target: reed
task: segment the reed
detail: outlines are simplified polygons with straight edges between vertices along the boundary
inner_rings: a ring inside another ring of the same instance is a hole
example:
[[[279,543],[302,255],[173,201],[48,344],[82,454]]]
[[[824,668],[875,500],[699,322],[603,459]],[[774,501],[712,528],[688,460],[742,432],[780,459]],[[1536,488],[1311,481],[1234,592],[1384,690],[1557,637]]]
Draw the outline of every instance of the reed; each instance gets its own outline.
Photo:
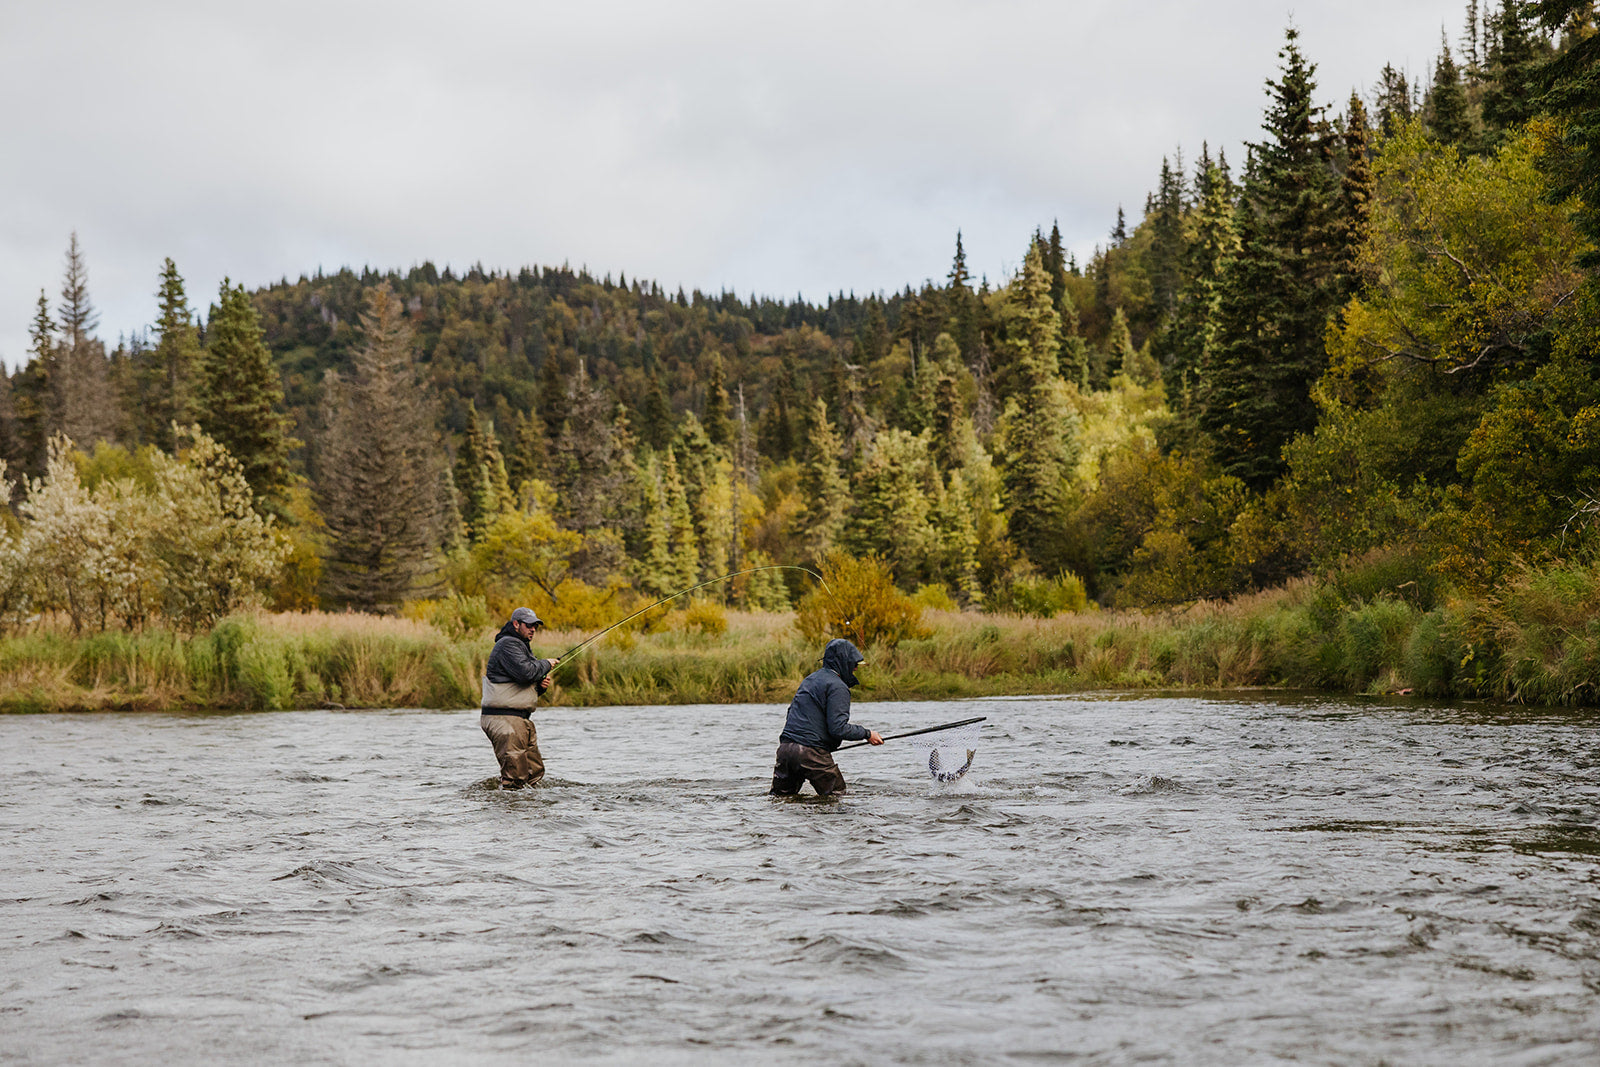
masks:
[[[868,650],[863,695],[875,699],[932,699],[1093,690],[1308,688],[1366,694],[1415,692],[1435,696],[1481,696],[1534,703],[1600,703],[1600,567],[1566,564],[1520,575],[1491,599],[1414,603],[1383,591],[1305,580],[1249,597],[1160,613],[1086,612],[1045,619],[942,610],[926,611],[927,635]],[[194,637],[156,630],[77,637],[47,629],[0,638],[0,711],[474,706],[493,628],[456,637],[418,619],[311,613],[235,615]],[[783,703],[818,662],[820,649],[798,636],[792,613],[730,613],[714,622],[679,612],[610,634],[561,668],[548,700],[554,704]],[[541,633],[535,651],[551,657],[583,640],[585,632]]]

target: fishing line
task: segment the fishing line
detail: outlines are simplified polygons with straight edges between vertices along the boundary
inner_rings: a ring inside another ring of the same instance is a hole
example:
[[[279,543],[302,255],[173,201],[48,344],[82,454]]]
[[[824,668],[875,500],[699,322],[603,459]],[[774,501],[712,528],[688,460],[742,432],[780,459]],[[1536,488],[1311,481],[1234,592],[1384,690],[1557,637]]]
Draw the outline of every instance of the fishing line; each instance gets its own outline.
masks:
[[[665,597],[590,636],[561,655],[556,669],[567,663],[572,655],[612,630],[670,601],[716,583],[740,576],[768,570],[797,570],[815,577],[831,595],[831,589],[820,574],[807,568],[788,565],[770,565],[730,573],[705,581]]]

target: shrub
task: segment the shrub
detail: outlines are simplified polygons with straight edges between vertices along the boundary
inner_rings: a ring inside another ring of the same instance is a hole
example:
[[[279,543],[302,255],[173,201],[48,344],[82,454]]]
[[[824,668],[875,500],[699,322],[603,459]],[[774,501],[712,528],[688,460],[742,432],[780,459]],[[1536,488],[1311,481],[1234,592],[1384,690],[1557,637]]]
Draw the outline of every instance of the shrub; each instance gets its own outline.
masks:
[[[922,608],[895,589],[888,564],[874,554],[859,559],[837,551],[829,552],[819,564],[824,584],[802,598],[794,625],[807,640],[815,644],[837,637],[849,638],[861,649],[880,644],[892,647],[908,637],[925,637],[929,632],[921,620]]]
[[[707,636],[719,636],[726,632],[727,626],[726,612],[721,605],[709,600],[694,600],[682,614],[679,623],[680,628],[686,632],[695,631]]]
[[[1077,576],[1068,571],[1063,571],[1054,579],[1028,578],[1013,583],[1011,599],[1019,613],[1042,618],[1051,618],[1058,614],[1080,612],[1087,608],[1088,600],[1084,584]]]
[[[958,609],[958,604],[950,595],[947,587],[942,584],[933,583],[921,585],[911,599],[916,604],[925,609],[951,611]]]
[[[450,637],[465,637],[481,631],[491,626],[491,616],[487,602],[483,596],[466,596],[458,593],[448,597],[406,601],[402,608],[403,617],[426,623]]]

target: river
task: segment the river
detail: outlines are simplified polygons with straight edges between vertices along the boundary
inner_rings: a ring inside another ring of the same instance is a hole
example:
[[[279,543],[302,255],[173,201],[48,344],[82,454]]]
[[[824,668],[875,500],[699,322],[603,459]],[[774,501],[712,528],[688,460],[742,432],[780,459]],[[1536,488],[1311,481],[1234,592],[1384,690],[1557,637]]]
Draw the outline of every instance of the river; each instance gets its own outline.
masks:
[[[782,709],[774,706],[551,708],[538,713],[549,781],[518,793],[488,788],[494,760],[473,713],[406,711],[0,717],[0,1062],[165,1064],[589,1062],[1026,1063],[1596,1063],[1600,1053],[1600,720],[1594,713],[1247,695],[1222,697],[1089,697],[857,704],[854,720],[889,731],[987,714],[972,771],[957,783],[937,784],[906,742],[838,754],[851,788],[842,800],[765,796]]]

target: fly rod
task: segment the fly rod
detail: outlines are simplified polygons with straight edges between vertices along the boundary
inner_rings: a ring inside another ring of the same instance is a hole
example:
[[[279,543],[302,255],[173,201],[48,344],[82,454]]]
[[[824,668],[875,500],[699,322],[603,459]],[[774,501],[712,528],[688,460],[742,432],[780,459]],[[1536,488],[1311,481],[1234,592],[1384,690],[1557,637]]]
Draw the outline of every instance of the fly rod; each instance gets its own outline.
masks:
[[[815,578],[827,588],[827,584],[820,574],[807,568],[787,565],[770,565],[730,573],[708,580],[665,597],[590,636],[568,650],[559,657],[558,667],[565,664],[573,654],[612,630],[670,601],[716,583],[744,575],[775,569],[800,571],[808,574]]]
[[[881,740],[886,741],[962,727],[986,720],[987,716],[980,716],[959,721],[924,728],[891,735],[884,735]],[[864,746],[871,743],[867,741],[861,741],[839,746],[839,751],[846,749]]]

